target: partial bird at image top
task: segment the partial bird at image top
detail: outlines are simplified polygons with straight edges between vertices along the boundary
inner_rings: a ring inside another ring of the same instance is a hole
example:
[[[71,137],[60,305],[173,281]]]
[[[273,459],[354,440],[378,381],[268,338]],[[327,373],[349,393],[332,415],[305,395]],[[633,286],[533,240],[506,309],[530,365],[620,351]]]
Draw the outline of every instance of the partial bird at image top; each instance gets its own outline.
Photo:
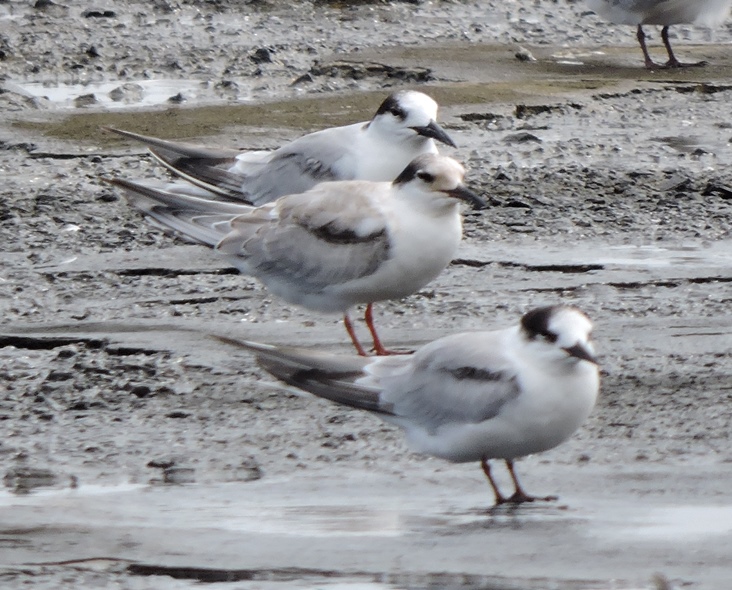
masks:
[[[111,128],[105,129],[146,143],[155,158],[174,174],[197,186],[201,191],[176,187],[176,192],[185,192],[207,198],[221,197],[254,205],[267,203],[285,195],[305,192],[320,182],[344,180],[392,181],[419,155],[438,152],[436,141],[454,147],[455,143],[436,120],[438,105],[432,98],[421,92],[408,90],[393,93],[384,100],[371,120],[340,127],[329,128],[303,136],[273,151],[256,151],[250,152],[204,147],[168,141]]]
[[[678,60],[673,52],[669,38],[669,27],[673,25],[688,24],[715,26],[720,24],[729,17],[732,6],[732,0],[587,0],[587,6],[605,20],[617,24],[633,25],[637,27],[637,38],[643,52],[646,69],[657,69],[707,65],[705,61],[685,63]],[[668,60],[661,64],[654,62],[650,55],[646,43],[646,36],[642,25],[662,25],[662,39],[668,55]]]

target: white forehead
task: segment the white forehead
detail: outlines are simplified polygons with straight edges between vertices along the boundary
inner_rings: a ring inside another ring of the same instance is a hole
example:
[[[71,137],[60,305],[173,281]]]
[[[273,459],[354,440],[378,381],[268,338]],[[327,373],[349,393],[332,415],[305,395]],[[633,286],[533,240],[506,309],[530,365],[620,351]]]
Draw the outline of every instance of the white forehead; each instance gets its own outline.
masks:
[[[432,119],[436,119],[438,107],[437,103],[430,97],[420,92],[414,91],[405,91],[397,95],[397,100],[401,107],[409,113],[420,113],[425,115]]]
[[[586,338],[591,333],[593,325],[589,318],[582,312],[576,308],[568,307],[563,307],[558,309],[553,313],[548,325],[549,330],[559,336],[574,336]]]
[[[424,154],[415,158],[410,166],[414,166],[414,173],[421,171],[425,172],[433,176],[435,180],[431,184],[435,190],[450,190],[462,183],[465,173],[464,167],[457,161],[451,157],[434,154]]]
[[[425,166],[426,171],[435,176],[443,177],[447,179],[454,179],[461,182],[465,174],[465,169],[459,162],[452,158],[446,156],[432,155],[426,167]]]

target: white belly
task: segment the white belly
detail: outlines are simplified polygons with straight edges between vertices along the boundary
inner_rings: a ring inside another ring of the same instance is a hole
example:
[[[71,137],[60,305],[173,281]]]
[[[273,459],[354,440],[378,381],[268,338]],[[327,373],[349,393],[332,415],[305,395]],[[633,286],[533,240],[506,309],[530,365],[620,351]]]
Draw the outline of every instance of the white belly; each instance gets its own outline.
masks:
[[[349,307],[359,304],[401,298],[411,295],[426,285],[440,274],[454,257],[462,237],[462,224],[457,202],[454,209],[449,215],[436,218],[419,215],[414,215],[414,211],[406,211],[399,216],[401,226],[398,231],[401,238],[392,243],[389,258],[375,273],[357,280],[327,288],[323,291],[329,296],[335,295]]]

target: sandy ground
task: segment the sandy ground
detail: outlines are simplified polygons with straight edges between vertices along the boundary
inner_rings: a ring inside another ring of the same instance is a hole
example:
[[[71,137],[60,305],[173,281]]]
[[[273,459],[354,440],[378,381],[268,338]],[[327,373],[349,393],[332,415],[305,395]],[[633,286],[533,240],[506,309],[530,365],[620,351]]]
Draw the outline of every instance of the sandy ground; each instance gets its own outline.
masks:
[[[679,56],[710,61],[708,68],[646,72],[630,29],[603,24],[579,2],[300,3],[284,10],[278,2],[197,2],[33,3],[0,1],[0,244],[0,301],[3,323],[0,333],[0,467],[6,491],[0,494],[0,580],[5,588],[187,588],[202,579],[215,588],[584,588],[727,588],[732,569],[731,433],[732,403],[732,126],[729,121],[732,28],[674,27]],[[203,248],[181,244],[145,223],[100,176],[165,177],[140,147],[98,131],[104,123],[154,135],[246,148],[270,148],[314,128],[366,119],[391,88],[420,88],[441,102],[440,120],[461,147],[450,153],[467,164],[469,186],[490,198],[491,209],[465,215],[465,244],[445,274],[415,296],[376,308],[386,342],[410,348],[446,333],[511,324],[531,306],[559,301],[579,305],[594,319],[603,372],[601,400],[587,424],[566,445],[519,463],[528,490],[561,495],[557,504],[487,511],[491,497],[477,465],[452,465],[408,453],[398,432],[374,419],[278,387],[245,355],[207,336],[213,334],[342,350],[348,345],[338,318],[308,313],[273,299],[254,281],[233,273]],[[523,46],[537,61],[519,61],[514,55]]]

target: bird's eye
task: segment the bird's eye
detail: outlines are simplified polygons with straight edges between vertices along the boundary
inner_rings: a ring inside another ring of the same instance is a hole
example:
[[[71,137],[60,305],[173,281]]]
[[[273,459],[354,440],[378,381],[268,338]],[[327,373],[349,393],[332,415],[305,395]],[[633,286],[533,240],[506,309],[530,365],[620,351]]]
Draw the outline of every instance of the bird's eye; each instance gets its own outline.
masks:
[[[406,118],[406,112],[400,108],[398,107],[394,107],[389,111],[392,115],[401,120],[407,119]]]
[[[558,336],[555,334],[551,332],[547,331],[541,333],[541,335],[545,340],[546,341],[550,343],[554,343],[558,340]]]
[[[422,171],[422,172],[417,173],[417,177],[427,183],[432,183],[435,179],[434,175]]]

